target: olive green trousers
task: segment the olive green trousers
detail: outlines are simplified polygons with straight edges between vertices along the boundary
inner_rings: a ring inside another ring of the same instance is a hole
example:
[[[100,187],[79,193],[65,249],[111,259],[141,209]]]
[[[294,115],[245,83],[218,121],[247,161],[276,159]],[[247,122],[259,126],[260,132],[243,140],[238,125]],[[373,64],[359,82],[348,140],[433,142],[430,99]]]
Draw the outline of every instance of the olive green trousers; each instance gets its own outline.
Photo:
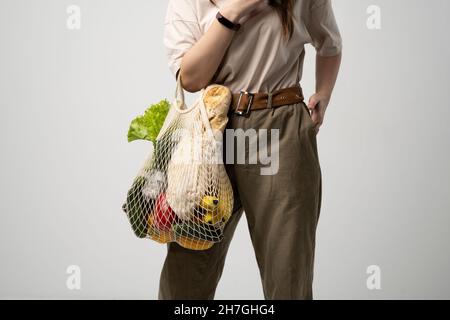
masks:
[[[228,249],[237,225],[243,212],[245,212],[252,242],[262,282],[265,299],[313,299],[312,288],[316,229],[320,213],[322,189],[321,170],[319,162],[314,124],[305,103],[296,103],[275,108],[251,111],[248,116],[241,116],[231,113],[227,127],[229,129],[278,129],[279,161],[277,173],[269,175],[261,175],[262,164],[226,164],[226,168],[232,184],[234,193],[234,206],[233,213],[224,230],[224,239],[207,250],[201,251],[186,249],[174,242],[167,244],[168,251],[161,274],[158,299],[213,299],[222,273]],[[249,153],[248,143],[244,152]],[[225,147],[224,154],[229,152]],[[267,145],[274,142],[269,140]]]

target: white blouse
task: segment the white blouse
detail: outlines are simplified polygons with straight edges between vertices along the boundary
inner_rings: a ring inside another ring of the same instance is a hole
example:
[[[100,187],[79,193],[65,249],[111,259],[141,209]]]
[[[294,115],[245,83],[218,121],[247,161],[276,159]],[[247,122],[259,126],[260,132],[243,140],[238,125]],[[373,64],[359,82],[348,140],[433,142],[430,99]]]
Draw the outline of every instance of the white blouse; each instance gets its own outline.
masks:
[[[288,43],[282,35],[282,24],[277,12],[271,8],[247,20],[236,33],[218,69],[211,82],[228,86],[233,93],[237,93],[241,90],[246,90],[252,92],[267,92],[282,88],[296,85],[301,81],[304,57],[304,45],[310,43],[314,46],[318,54],[322,56],[331,56],[339,54],[342,49],[342,41],[332,8],[331,0],[296,0],[294,8],[294,28],[292,37]],[[165,18],[164,37],[163,42],[166,49],[169,67],[174,76],[180,68],[182,57],[201,37],[208,29],[215,18],[216,13],[227,0],[216,0],[217,8],[208,0],[169,0]]]

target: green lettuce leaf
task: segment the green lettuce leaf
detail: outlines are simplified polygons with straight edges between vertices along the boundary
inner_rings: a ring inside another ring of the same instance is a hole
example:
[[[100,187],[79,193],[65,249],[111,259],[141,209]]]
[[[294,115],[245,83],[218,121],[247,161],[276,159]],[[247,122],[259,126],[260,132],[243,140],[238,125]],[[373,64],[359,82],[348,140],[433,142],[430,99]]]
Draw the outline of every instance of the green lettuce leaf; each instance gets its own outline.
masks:
[[[155,143],[157,137],[167,115],[169,111],[170,107],[170,103],[165,99],[157,103],[152,105],[146,110],[144,114],[137,117],[131,122],[128,133],[128,143],[136,140],[147,140],[151,141]]]

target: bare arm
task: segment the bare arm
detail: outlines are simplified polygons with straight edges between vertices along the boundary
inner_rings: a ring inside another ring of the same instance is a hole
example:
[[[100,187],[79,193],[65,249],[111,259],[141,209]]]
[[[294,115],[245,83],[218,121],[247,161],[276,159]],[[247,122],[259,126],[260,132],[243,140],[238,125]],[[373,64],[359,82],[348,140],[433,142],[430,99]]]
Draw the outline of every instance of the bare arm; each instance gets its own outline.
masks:
[[[312,111],[311,115],[312,119],[316,124],[316,131],[318,131],[323,122],[325,112],[330,100],[337,78],[342,57],[341,53],[335,56],[324,56],[316,55],[316,93],[309,98],[308,108]]]
[[[221,62],[225,53],[233,38],[235,31],[227,28],[221,24],[215,19],[208,30],[190,50],[183,56],[180,69],[183,88],[190,92],[196,92],[203,88],[210,82]],[[221,14],[233,22],[238,22],[242,24],[251,16],[263,9],[267,4],[267,0],[232,0],[220,9]]]
[[[322,94],[329,99],[330,99],[336,82],[341,62],[342,54],[337,55],[329,57],[325,57],[318,55],[316,57],[316,92]]]
[[[216,19],[205,34],[200,39],[184,56],[181,62],[180,72],[181,72],[182,85],[187,91],[196,92],[205,86],[210,81],[217,69],[234,35],[235,31],[222,26]],[[221,11],[222,14],[229,19],[234,22],[236,17]]]

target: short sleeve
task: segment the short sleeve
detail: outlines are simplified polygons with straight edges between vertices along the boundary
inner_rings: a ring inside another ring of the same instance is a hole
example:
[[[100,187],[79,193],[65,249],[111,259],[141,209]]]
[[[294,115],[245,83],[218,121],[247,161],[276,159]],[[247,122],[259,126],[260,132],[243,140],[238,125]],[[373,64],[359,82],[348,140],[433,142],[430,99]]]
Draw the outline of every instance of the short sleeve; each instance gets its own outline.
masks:
[[[306,27],[311,38],[311,43],[315,48],[318,54],[322,56],[335,56],[342,52],[342,41],[340,33],[334,14],[331,2],[331,0],[312,0],[309,10],[309,16],[306,20]]]
[[[164,33],[163,42],[166,50],[166,54],[169,68],[172,73],[176,77],[181,65],[181,61],[184,55],[201,37],[201,30],[191,1],[185,0],[169,0],[164,23]]]

